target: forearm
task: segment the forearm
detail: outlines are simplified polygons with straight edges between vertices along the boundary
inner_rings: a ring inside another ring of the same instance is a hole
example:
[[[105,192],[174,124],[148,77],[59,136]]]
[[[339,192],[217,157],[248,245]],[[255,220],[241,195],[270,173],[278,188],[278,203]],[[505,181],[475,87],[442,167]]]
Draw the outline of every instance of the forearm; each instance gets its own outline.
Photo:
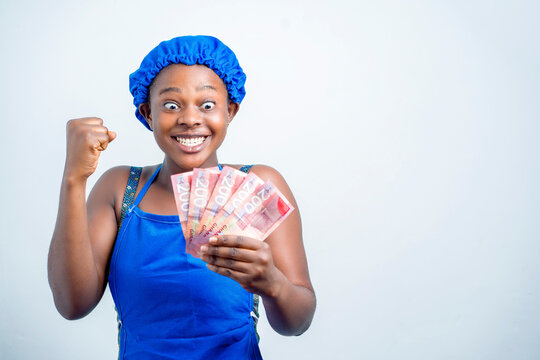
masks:
[[[99,281],[89,237],[86,204],[86,181],[74,180],[64,177],[61,189],[59,209],[55,228],[51,242],[48,259],[48,267],[49,283],[52,290],[56,307],[63,316],[69,319],[80,318],[87,314],[95,305],[100,298]]]
[[[316,307],[316,298],[313,290],[303,286],[293,284],[278,270],[276,282],[277,286],[274,294],[264,295],[262,296],[266,314],[270,324],[275,331],[283,335],[291,336],[294,335],[300,335],[308,329],[311,323]]]

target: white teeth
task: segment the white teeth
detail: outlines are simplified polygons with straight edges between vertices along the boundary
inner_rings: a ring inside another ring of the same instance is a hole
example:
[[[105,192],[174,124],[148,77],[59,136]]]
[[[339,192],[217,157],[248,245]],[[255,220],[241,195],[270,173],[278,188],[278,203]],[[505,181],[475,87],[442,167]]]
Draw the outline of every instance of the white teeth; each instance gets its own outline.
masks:
[[[185,138],[177,136],[176,139],[180,144],[187,146],[195,146],[199,145],[203,143],[205,139],[205,137],[189,138]]]

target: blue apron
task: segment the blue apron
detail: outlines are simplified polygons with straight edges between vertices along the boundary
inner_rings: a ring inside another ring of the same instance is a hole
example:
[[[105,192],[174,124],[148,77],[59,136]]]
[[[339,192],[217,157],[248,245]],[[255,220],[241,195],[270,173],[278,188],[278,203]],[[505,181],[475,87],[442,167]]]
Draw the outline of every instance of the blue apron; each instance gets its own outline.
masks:
[[[204,262],[185,253],[185,241],[178,216],[146,213],[137,207],[160,170],[161,165],[146,183],[132,205],[126,212],[117,237],[110,265],[109,282],[110,290],[118,311],[119,337],[119,359],[261,359],[254,323],[251,313],[254,303],[253,295],[242,288],[236,281],[208,270]]]

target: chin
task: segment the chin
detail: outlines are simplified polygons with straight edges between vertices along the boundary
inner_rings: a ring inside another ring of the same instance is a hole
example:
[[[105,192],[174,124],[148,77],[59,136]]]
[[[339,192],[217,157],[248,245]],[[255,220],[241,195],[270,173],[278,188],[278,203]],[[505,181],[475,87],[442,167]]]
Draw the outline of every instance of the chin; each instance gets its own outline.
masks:
[[[194,155],[183,155],[180,159],[167,156],[168,161],[170,161],[171,165],[175,165],[179,170],[190,171],[196,168],[202,168],[216,166],[214,165],[210,165],[211,161],[210,162],[210,157],[206,157],[198,158],[192,156]]]

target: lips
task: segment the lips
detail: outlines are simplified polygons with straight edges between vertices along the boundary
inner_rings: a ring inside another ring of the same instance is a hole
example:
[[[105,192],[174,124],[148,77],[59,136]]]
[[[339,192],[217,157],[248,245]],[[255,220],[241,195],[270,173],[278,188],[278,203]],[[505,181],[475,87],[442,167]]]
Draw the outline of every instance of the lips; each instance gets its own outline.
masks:
[[[187,146],[196,146],[202,144],[206,138],[205,136],[197,137],[183,137],[177,136],[176,139],[180,144]]]
[[[172,137],[178,144],[183,151],[190,153],[194,153],[200,151],[206,144],[211,136],[209,135],[195,134],[197,135],[180,135]]]

